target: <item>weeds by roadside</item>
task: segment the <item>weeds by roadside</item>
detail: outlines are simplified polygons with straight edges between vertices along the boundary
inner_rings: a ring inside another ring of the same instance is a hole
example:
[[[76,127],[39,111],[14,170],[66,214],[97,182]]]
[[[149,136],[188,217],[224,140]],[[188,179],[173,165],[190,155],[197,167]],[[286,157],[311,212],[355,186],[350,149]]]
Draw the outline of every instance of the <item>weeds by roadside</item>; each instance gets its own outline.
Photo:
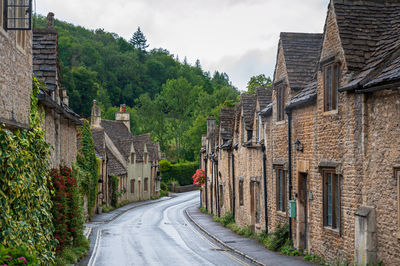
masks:
[[[87,255],[87,253],[90,247],[90,243],[89,242],[83,234],[79,236],[79,237],[75,242],[75,246],[68,246],[57,256],[55,261],[55,265],[60,266],[64,266],[73,264],[77,263],[80,259]]]

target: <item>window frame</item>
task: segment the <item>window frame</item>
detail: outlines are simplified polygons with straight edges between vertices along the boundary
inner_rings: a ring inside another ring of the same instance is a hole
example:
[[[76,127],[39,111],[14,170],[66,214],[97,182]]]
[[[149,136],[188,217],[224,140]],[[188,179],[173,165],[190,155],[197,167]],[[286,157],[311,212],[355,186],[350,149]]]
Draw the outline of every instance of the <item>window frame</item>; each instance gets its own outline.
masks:
[[[148,177],[145,177],[144,179],[144,183],[143,188],[144,192],[148,192],[148,179],[149,181]]]
[[[324,94],[324,111],[326,112],[330,111],[337,110],[338,104],[338,91],[340,80],[340,66],[338,62],[332,62],[325,64],[323,67],[323,72]]]
[[[322,190],[323,198],[322,202],[323,212],[323,227],[338,231],[340,230],[341,224],[341,180],[340,175],[336,174],[335,168],[326,168],[322,170]],[[329,191],[329,186],[328,179],[330,174],[330,187],[331,191]],[[331,198],[330,200],[331,206],[329,211],[329,193]],[[331,217],[329,222],[329,214]]]
[[[133,151],[131,154],[131,164],[134,164],[135,160],[135,154]]]
[[[239,205],[242,206],[244,205],[244,180],[239,180],[239,184],[238,188],[239,192]]]
[[[283,167],[284,166],[278,166],[275,168],[276,182],[276,207],[277,211],[279,211],[285,213],[287,208],[287,198],[286,200],[287,193],[286,172]]]
[[[285,86],[278,86],[276,89],[276,94],[277,112],[277,122],[284,121],[285,117],[284,116],[284,92]]]
[[[397,208],[398,226],[400,229],[400,167],[396,167],[395,169],[394,167],[394,176],[397,182],[397,197],[398,201]]]
[[[135,186],[135,179],[131,179],[130,185],[131,193],[132,194],[134,194]]]

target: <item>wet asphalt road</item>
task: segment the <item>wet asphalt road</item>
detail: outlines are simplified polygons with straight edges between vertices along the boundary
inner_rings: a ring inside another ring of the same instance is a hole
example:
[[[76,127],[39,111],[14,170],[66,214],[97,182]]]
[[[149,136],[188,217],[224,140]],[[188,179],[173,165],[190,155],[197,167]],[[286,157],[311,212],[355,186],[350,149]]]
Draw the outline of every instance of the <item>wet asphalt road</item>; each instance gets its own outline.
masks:
[[[199,206],[199,191],[180,194],[174,198],[152,204],[131,209],[110,223],[96,225],[93,229],[91,239],[91,254],[80,263],[80,265],[194,265],[251,265],[251,262],[228,251],[209,238],[187,219],[185,212],[185,208],[195,205]]]

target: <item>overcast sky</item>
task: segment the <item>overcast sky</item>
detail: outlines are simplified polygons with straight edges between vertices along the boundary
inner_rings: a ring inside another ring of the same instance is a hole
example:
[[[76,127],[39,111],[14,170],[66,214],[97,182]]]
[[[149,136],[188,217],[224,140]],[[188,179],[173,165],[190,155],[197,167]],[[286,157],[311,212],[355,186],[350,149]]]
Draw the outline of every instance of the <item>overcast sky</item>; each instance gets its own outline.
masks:
[[[173,54],[178,55],[181,61],[186,56],[189,63],[193,64],[198,58],[204,70],[212,72],[216,70],[227,73],[234,85],[243,91],[250,77],[262,73],[272,77],[275,65],[277,45],[280,32],[322,32],[329,0],[176,0],[36,0],[36,12],[45,15],[50,11],[54,12],[56,18],[62,20],[91,29],[103,28],[107,31],[114,32],[128,40],[139,25],[146,36],[151,48],[165,48]]]

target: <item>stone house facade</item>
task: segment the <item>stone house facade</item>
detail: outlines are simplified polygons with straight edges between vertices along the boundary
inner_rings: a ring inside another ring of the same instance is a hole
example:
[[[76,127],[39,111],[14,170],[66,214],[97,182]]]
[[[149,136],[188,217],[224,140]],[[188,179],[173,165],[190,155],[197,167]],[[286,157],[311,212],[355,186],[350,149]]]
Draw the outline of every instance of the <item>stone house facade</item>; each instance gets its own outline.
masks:
[[[29,115],[32,86],[32,30],[6,30],[4,14],[4,1],[0,1],[0,124],[4,124],[8,128],[29,128]]]
[[[83,124],[79,117],[69,106],[69,100],[66,90],[62,88],[58,54],[58,36],[57,32],[54,28],[54,14],[50,12],[47,18],[47,27],[44,29],[33,29],[33,42],[32,46],[33,60],[33,74],[39,79],[44,82],[45,86],[41,88],[38,96],[39,104],[43,109],[44,115],[44,122],[43,126],[46,140],[53,148],[51,152],[51,167],[56,168],[62,165],[72,167],[72,163],[76,160],[78,145],[77,137],[78,133],[78,127]]]
[[[101,109],[95,102],[92,109],[91,122],[91,128],[97,154],[99,158],[104,158],[105,164],[103,172],[102,187],[102,192],[103,204],[110,204],[111,188],[108,180],[110,175],[116,175],[119,179],[119,184],[118,191],[125,190],[126,192],[119,198],[119,202],[126,200],[131,201],[136,201],[147,200],[154,196],[159,195],[160,187],[159,161],[161,152],[158,144],[151,141],[150,134],[146,134],[134,137],[130,131],[130,115],[126,110],[125,105],[121,105],[120,112],[116,112],[116,120],[106,120],[101,118]]]
[[[202,191],[202,204],[208,204],[215,214],[222,215],[228,211],[234,212],[236,222],[241,226],[252,226],[256,232],[263,229],[273,232],[279,224],[291,223],[290,234],[296,247],[320,256],[330,263],[353,263],[358,265],[375,264],[380,260],[386,265],[400,265],[400,259],[400,143],[400,49],[400,5],[398,1],[364,1],[332,0],[329,5],[323,34],[282,33],[279,42],[273,85],[272,101],[263,108],[256,107],[253,111],[253,131],[257,132],[255,140],[245,116],[252,103],[249,96],[242,96],[241,103],[228,113],[221,109],[221,118],[218,132],[217,126],[208,124],[207,139],[202,140],[202,168],[207,170],[207,176],[212,178],[209,165],[215,157],[216,146],[211,143],[224,139],[223,126],[225,117],[234,117],[234,122],[230,157],[222,155],[217,159],[222,178],[218,182],[230,185],[221,193],[224,204],[220,214],[210,203],[210,198],[219,196]],[[261,214],[261,223],[257,223],[257,209]],[[263,170],[266,174],[266,181],[256,179],[263,176]],[[260,209],[255,197],[261,195]],[[257,193],[258,181],[261,185],[261,193]],[[255,127],[261,122],[262,130]],[[254,97],[259,100],[258,92]]]

